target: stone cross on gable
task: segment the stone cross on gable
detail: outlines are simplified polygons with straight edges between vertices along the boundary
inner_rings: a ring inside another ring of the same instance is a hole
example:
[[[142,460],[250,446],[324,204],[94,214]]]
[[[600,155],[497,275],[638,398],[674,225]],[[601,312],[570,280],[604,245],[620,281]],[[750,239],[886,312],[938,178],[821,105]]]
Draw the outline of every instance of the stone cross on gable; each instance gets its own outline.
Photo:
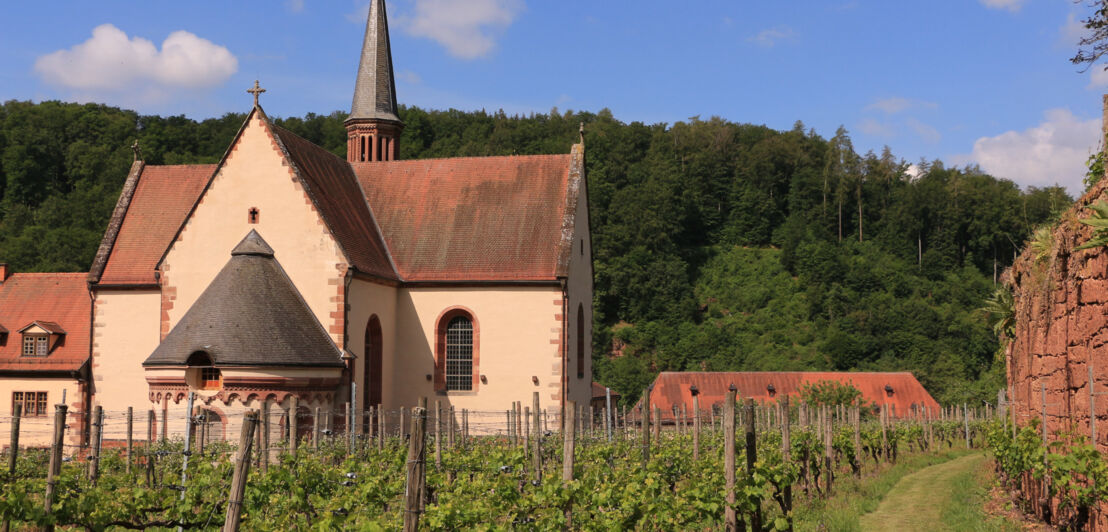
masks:
[[[266,92],[266,89],[260,88],[258,80],[255,80],[254,86],[246,91],[247,92],[252,94],[254,98],[254,105],[256,108],[259,104],[258,100],[260,94]]]

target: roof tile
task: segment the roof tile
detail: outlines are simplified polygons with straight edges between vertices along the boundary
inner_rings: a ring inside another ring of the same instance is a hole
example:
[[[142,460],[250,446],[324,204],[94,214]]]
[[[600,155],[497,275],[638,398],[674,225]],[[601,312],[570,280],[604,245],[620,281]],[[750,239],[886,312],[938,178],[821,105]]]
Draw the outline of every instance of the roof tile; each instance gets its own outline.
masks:
[[[728,388],[733,383],[737,388],[739,397],[770,402],[784,396],[797,397],[802,385],[825,381],[835,381],[851,384],[861,391],[864,399],[878,405],[886,403],[894,406],[896,415],[902,417],[910,413],[914,405],[930,407],[932,412],[937,411],[939,405],[910,372],[661,372],[655,380],[650,396],[652,409],[655,405],[661,409],[663,418],[673,420],[673,407],[679,407],[683,404],[691,409],[693,404],[690,385],[696,384],[702,410],[725,401]],[[772,384],[775,390],[774,395],[770,395],[767,387]],[[885,385],[891,386],[894,391],[891,395],[886,392]]]
[[[154,276],[156,266],[213,173],[217,165],[187,165],[153,166],[147,165],[143,170],[129,207],[99,282],[107,285],[152,284],[157,282]]]
[[[10,331],[20,329],[33,322],[54,330],[65,330],[65,336],[47,357],[21,357],[21,341],[17,335],[11,334],[0,347],[0,370],[17,371],[77,371],[90,357],[91,300],[87,286],[87,273],[15,273],[0,285],[0,327]]]
[[[352,164],[402,279],[410,281],[554,280],[566,274],[558,259],[563,247],[563,224],[568,202],[571,155],[549,155],[409,160]]]

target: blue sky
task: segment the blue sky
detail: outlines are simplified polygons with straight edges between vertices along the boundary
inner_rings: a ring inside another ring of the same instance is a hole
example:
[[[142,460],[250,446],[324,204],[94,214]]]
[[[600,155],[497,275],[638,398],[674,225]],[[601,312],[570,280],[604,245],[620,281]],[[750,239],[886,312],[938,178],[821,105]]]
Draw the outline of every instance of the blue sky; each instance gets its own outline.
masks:
[[[798,119],[828,138],[841,123],[850,131],[859,153],[889,145],[897,156],[910,161],[940,158],[949,165],[979,164],[985,171],[1027,185],[1061,184],[1079,192],[1084,160],[1099,144],[1101,94],[1108,90],[1108,76],[1099,69],[1082,73],[1070,63],[1088,6],[1068,0],[854,0],[774,2],[697,0],[689,2],[642,0],[392,0],[388,6],[400,102],[430,108],[489,109],[518,113],[609,108],[620,121],[670,122],[714,116],[786,130]],[[100,0],[8,3],[0,10],[6,31],[0,34],[0,99],[94,101],[156,114],[184,114],[197,119],[249,109],[251,98],[244,92],[256,77],[267,90],[261,101],[271,115],[290,116],[349,109],[368,0],[333,0],[142,2]]]

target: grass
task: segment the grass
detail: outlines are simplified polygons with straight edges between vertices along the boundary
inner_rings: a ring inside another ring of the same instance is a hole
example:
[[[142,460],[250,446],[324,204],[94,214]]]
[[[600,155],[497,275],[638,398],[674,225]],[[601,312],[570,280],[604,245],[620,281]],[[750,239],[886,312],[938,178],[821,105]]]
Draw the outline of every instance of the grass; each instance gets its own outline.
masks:
[[[995,475],[989,466],[990,461],[986,459],[978,460],[977,467],[962,472],[951,479],[949,495],[940,513],[940,519],[945,529],[958,532],[972,532],[987,531],[1014,532],[1023,530],[1022,526],[999,517],[988,516],[984,513],[983,508],[988,498],[989,487],[996,483]]]
[[[798,504],[794,511],[794,528],[799,531],[829,530],[838,532],[861,531],[860,517],[876,510],[887,494],[906,476],[925,468],[950,461],[974,453],[962,450],[949,450],[942,452],[905,455],[894,465],[884,466],[875,473],[870,473],[859,479],[846,475],[840,475],[836,480],[832,497],[828,499],[814,499],[805,504]]]

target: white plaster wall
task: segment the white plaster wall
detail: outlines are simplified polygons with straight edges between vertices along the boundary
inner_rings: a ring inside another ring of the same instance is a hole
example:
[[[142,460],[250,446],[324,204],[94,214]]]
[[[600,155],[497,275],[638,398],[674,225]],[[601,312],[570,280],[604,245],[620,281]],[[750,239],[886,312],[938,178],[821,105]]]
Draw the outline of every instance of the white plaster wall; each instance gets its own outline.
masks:
[[[93,405],[99,405],[112,414],[125,413],[127,407],[133,407],[136,416],[145,412],[150,402],[142,363],[159,344],[161,291],[155,290],[98,290],[94,304],[92,362],[93,390]],[[112,423],[105,426],[105,439],[121,439],[126,437],[125,424]]]
[[[350,308],[347,317],[348,339],[347,348],[358,357],[355,361],[355,378],[357,394],[356,414],[362,419],[362,398],[368,390],[365,380],[365,371],[366,358],[365,339],[366,327],[371,316],[376,315],[380,321],[382,329],[383,372],[382,383],[382,401],[389,397],[393,383],[387,376],[394,372],[395,357],[397,288],[357,279],[353,279],[348,292],[348,304]],[[341,403],[350,399],[344,397]]]
[[[385,365],[385,404],[387,408],[410,407],[416,405],[419,397],[428,397],[432,408],[436,399],[445,408],[467,409],[487,412],[497,420],[516,400],[531,406],[533,392],[539,392],[543,409],[555,406],[549,394],[550,386],[558,383],[557,367],[552,367],[552,359],[556,361],[561,324],[556,316],[560,309],[561,292],[559,287],[490,287],[486,288],[403,288],[399,290],[396,311],[397,318],[395,352],[392,365]],[[475,392],[437,393],[427,375],[433,375],[436,320],[444,310],[456,306],[464,306],[472,311],[479,327],[479,372],[488,382],[479,384]],[[539,378],[538,384],[532,383],[532,376]]]
[[[68,417],[67,423],[70,427],[66,434],[66,445],[74,445],[80,442],[80,426],[78,416],[82,400],[79,383],[75,379],[63,378],[32,378],[6,377],[0,380],[0,448],[10,447],[11,439],[12,392],[47,392],[47,414],[40,417],[23,416],[20,425],[20,446],[46,447],[50,445],[53,432],[53,424],[55,405],[61,403],[64,390],[69,411],[73,414]]]

